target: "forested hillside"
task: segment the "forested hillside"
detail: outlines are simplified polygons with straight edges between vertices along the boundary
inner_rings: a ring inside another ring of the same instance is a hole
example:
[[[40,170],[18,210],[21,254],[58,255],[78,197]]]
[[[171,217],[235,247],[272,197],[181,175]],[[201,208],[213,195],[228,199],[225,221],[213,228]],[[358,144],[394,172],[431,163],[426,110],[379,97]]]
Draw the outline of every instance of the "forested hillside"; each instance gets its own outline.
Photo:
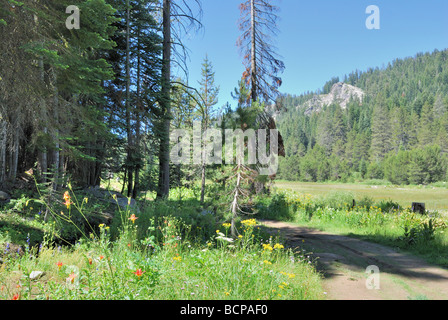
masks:
[[[343,79],[334,78],[324,85],[323,89],[313,93],[308,92],[299,96],[287,95],[284,99],[284,104],[287,110],[277,116],[279,127],[285,141],[286,158],[280,160],[280,178],[289,180],[312,181],[367,179],[385,179],[395,184],[424,184],[445,180],[447,176],[448,130],[448,50],[437,51],[430,53],[420,53],[413,57],[395,60],[385,67],[352,72]],[[365,93],[364,99],[352,98],[343,109],[337,102],[324,106],[310,113],[308,108],[310,100],[318,100],[317,96],[330,93],[341,82],[359,88]]]

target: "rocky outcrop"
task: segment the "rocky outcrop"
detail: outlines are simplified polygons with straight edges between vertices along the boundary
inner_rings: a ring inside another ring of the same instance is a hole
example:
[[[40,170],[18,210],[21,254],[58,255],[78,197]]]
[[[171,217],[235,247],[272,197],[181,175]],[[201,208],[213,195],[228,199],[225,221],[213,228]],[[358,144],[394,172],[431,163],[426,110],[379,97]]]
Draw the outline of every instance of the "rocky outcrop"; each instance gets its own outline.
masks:
[[[366,94],[361,89],[345,83],[341,82],[334,84],[329,94],[316,95],[310,100],[306,102],[297,108],[305,108],[305,115],[311,115],[312,113],[321,111],[324,107],[333,104],[339,104],[344,110],[347,106],[347,105],[351,99],[357,99],[361,104]]]
[[[11,197],[8,193],[1,191],[0,192],[0,204],[3,203],[7,203],[11,198]]]

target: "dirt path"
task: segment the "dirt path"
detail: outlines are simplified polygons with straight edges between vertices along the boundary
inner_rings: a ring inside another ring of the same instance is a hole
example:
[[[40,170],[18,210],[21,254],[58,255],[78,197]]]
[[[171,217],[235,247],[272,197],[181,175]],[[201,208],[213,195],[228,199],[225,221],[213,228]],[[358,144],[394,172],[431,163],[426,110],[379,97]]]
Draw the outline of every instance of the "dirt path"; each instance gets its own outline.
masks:
[[[262,221],[263,225],[270,228],[273,233],[279,232],[284,236],[289,247],[295,248],[300,247],[308,252],[312,253],[313,258],[317,259],[317,267],[324,277],[324,289],[329,300],[402,300],[415,299],[448,300],[448,270],[431,265],[416,257],[398,252],[391,248],[343,236],[331,234],[287,223],[270,221]],[[366,283],[371,274],[366,273],[368,266],[377,266],[379,270],[379,289],[368,289]]]

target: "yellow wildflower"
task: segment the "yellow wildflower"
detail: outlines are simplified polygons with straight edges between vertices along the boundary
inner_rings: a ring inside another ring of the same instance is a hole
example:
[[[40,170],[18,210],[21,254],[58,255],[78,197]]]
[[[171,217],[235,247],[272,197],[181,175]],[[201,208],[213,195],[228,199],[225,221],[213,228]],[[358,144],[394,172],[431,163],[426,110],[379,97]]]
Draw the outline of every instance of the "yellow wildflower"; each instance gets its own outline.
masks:
[[[249,220],[245,220],[240,223],[244,225],[247,227],[252,227],[256,225],[257,223],[256,219],[247,219]]]

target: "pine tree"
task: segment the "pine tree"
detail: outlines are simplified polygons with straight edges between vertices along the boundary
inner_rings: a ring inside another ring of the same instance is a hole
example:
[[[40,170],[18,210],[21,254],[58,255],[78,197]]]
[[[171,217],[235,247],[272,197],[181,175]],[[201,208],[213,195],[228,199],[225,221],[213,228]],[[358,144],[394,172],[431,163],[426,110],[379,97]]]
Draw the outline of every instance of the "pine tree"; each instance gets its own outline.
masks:
[[[423,106],[421,113],[420,122],[418,128],[419,128],[418,135],[418,140],[421,147],[424,147],[433,143],[435,138],[434,129],[434,120],[433,106],[427,101]]]
[[[241,16],[240,25],[240,29],[243,33],[237,43],[240,48],[243,55],[246,68],[243,77],[246,83],[250,85],[251,99],[254,102],[259,99],[262,101],[276,101],[278,94],[278,89],[282,83],[279,73],[282,73],[285,67],[283,62],[277,56],[276,49],[272,42],[271,36],[277,36],[278,7],[274,6],[269,0],[248,0],[240,5]]]
[[[371,147],[370,151],[371,161],[378,161],[382,160],[385,156],[391,149],[391,144],[390,125],[388,112],[387,108],[384,104],[380,102],[375,108],[373,112],[372,121],[372,130]]]
[[[201,118],[202,124],[202,132],[205,132],[209,128],[211,124],[211,120],[214,115],[215,111],[213,108],[218,102],[219,86],[216,86],[214,80],[215,74],[213,70],[213,67],[207,56],[206,56],[202,65],[202,80],[199,82],[201,89],[200,88],[201,99],[199,99],[203,102],[198,104],[198,110]],[[206,148],[205,144],[209,142],[207,140],[202,147],[201,181],[201,196],[200,200],[203,204],[205,195],[206,166]]]

